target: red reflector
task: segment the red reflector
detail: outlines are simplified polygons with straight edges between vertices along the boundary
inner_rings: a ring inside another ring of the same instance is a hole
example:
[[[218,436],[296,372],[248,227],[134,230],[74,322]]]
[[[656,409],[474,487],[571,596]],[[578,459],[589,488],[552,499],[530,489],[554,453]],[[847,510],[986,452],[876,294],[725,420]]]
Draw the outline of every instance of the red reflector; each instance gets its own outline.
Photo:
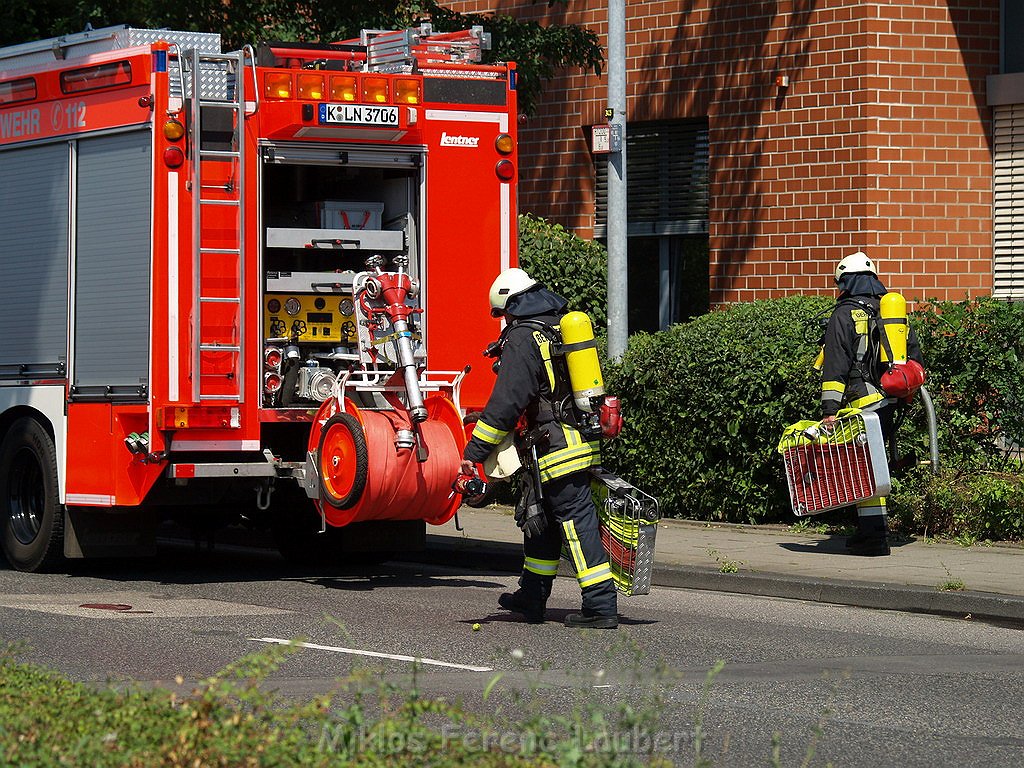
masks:
[[[171,168],[177,168],[184,164],[185,156],[181,149],[177,147],[170,147],[164,150],[163,157],[165,164]]]
[[[496,175],[503,181],[511,181],[515,175],[515,169],[513,164],[510,160],[502,159],[496,164],[495,169]]]
[[[178,478],[195,478],[195,464],[179,464],[175,466],[174,476]]]

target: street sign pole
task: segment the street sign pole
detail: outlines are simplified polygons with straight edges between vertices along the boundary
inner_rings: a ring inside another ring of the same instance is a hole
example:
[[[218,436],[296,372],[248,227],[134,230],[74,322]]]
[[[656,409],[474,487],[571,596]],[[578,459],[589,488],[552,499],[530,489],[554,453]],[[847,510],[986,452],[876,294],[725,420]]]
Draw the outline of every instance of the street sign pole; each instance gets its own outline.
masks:
[[[626,67],[625,0],[608,0],[608,106],[606,113],[612,135],[618,134],[618,151],[612,150],[608,155],[607,235],[608,255],[608,351],[612,360],[619,360],[626,350],[628,333],[627,213],[626,170]]]

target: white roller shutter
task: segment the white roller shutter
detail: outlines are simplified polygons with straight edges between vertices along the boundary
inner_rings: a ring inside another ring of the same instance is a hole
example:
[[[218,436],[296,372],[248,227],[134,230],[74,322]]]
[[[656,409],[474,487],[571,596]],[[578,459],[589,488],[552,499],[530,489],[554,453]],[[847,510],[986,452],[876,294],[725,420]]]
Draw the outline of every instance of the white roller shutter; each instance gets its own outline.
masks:
[[[993,296],[1007,299],[1024,299],[1024,104],[995,106],[994,111],[993,219],[994,240],[993,245]]]
[[[48,376],[56,376],[66,363],[69,258],[68,245],[70,149],[66,141],[51,144],[0,152],[0,322],[0,378],[23,378],[23,370],[46,371]]]

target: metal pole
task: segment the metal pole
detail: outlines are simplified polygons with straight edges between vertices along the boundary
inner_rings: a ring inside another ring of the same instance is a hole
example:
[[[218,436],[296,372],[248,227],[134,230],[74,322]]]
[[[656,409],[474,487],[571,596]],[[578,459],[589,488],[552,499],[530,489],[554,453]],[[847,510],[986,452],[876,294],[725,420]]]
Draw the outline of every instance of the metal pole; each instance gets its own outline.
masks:
[[[611,112],[610,123],[613,137],[617,132],[621,140],[618,151],[613,150],[608,156],[607,236],[608,246],[608,349],[611,360],[618,360],[626,350],[628,334],[627,231],[626,154],[626,33],[625,0],[608,0],[608,106]]]

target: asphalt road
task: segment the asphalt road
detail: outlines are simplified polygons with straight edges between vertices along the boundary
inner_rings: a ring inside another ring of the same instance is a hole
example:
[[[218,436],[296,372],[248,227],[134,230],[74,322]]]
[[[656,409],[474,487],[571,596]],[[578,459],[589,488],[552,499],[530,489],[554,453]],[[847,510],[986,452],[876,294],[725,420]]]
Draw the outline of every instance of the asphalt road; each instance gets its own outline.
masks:
[[[812,747],[811,765],[862,766],[1020,766],[1024,760],[1024,629],[953,619],[700,591],[656,588],[650,597],[621,599],[622,624],[616,632],[564,629],[559,620],[579,604],[575,582],[559,578],[545,625],[525,625],[495,607],[498,594],[515,586],[511,575],[439,566],[390,563],[373,567],[306,568],[287,565],[272,553],[229,549],[197,553],[186,547],[164,548],[156,560],[80,564],[70,574],[32,575],[0,569],[0,646],[24,641],[21,658],[41,662],[82,681],[131,680],[175,686],[175,676],[186,678],[185,688],[242,655],[273,642],[300,638],[311,645],[286,661],[269,683],[290,697],[304,698],[329,689],[358,667],[407,686],[413,665],[407,657],[422,658],[415,680],[425,692],[462,700],[473,711],[549,709],[565,715],[575,706],[658,705],[658,748],[679,765],[694,765],[694,726],[699,714],[705,736],[704,754],[721,766],[769,765],[775,733],[783,766],[801,765]],[[726,664],[704,694],[708,671],[721,660]],[[486,702],[481,693],[498,672],[503,676]]]

